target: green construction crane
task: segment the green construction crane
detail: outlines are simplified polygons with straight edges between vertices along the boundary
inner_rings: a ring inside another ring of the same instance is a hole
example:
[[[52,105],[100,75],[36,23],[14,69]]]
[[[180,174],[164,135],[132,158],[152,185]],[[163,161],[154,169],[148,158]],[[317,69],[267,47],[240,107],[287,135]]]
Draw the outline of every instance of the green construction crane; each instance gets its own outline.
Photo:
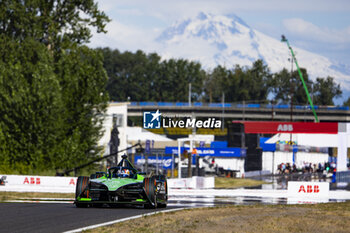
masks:
[[[317,122],[318,124],[319,121],[313,104],[308,90],[304,80],[303,76],[301,72],[293,51],[291,46],[290,46],[288,41],[284,35],[282,35],[282,39],[281,40],[282,42],[286,42],[289,49],[290,49],[293,59],[295,62],[301,80],[309,101],[311,107],[315,118],[315,122]]]

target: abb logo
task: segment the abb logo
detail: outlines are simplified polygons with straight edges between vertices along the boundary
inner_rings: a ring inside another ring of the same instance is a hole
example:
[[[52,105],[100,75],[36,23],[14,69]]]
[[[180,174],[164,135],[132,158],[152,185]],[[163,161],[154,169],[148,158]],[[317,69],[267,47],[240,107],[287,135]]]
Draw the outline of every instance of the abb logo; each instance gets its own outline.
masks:
[[[306,185],[306,190],[304,186],[305,185],[301,185],[299,189],[298,193],[302,192],[305,193],[318,193],[320,192],[319,185],[313,185],[315,186],[310,185]]]
[[[318,199],[325,199],[329,198],[329,188],[330,184],[327,182],[307,182],[293,181],[289,181],[288,184],[288,198],[301,198],[296,200],[300,201],[304,201],[304,198],[312,198],[313,200]]]
[[[40,177],[25,177],[23,183],[24,184],[38,185],[42,185],[46,186],[48,183],[58,185],[62,185],[66,186],[67,184],[67,182],[69,186],[73,185],[74,187],[76,184],[76,180],[75,178],[71,178],[68,183],[68,180],[63,180],[64,184],[63,185],[62,181],[55,182],[55,180],[49,179],[48,180],[45,176],[43,181]],[[41,183],[44,182],[44,184]]]
[[[23,184],[33,184],[40,185],[41,182],[39,177],[35,178],[36,177],[25,177]]]
[[[75,179],[72,178],[69,183],[69,185],[75,185]]]
[[[277,131],[290,132],[294,131],[293,130],[293,125],[291,124],[279,124],[277,128]]]

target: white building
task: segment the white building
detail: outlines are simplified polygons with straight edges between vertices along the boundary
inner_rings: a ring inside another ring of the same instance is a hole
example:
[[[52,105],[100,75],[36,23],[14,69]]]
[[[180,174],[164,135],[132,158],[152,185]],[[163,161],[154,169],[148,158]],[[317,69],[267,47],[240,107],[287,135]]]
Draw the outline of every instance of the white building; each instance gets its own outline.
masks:
[[[107,108],[105,119],[103,123],[104,133],[103,135],[99,141],[99,145],[103,146],[103,155],[107,155],[110,154],[110,146],[111,134],[113,127],[114,123],[115,123],[118,128],[119,134],[119,145],[118,149],[119,151],[127,148],[127,137],[126,133],[127,123],[127,104],[129,103],[110,103],[108,107]],[[123,151],[118,154],[118,160],[120,160],[122,155],[127,152]],[[115,122],[113,122],[113,118],[114,120]]]

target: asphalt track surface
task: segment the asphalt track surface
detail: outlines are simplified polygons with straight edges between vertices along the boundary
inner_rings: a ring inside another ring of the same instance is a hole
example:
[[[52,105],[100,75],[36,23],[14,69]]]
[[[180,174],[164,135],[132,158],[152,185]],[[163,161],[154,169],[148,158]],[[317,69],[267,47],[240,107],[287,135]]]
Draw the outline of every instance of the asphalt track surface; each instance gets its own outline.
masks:
[[[32,232],[38,233],[40,232],[51,233],[68,231],[87,226],[115,220],[124,218],[158,211],[153,209],[147,209],[131,207],[107,208],[76,208],[73,204],[65,203],[0,203],[0,232],[12,233],[19,232],[31,233]],[[177,206],[175,207],[167,207],[166,209],[182,208],[181,206]],[[161,211],[165,209],[157,209]]]
[[[68,231],[93,225],[117,220],[134,216],[165,210],[181,208],[211,207],[221,205],[240,205],[263,204],[287,204],[286,198],[273,198],[251,197],[232,197],[220,198],[196,196],[171,196],[169,200],[167,208],[153,209],[145,209],[142,207],[135,207],[131,206],[114,208],[110,207],[96,208],[76,208],[70,200],[69,203],[60,202],[58,203],[39,203],[37,200],[32,203],[10,203],[8,202],[0,203],[0,233],[5,232],[23,232],[27,233],[36,232],[47,232],[51,233]]]
[[[180,208],[185,208],[208,207],[220,205],[235,204],[241,204],[246,205],[259,203],[266,204],[263,198],[253,198],[249,197],[243,198],[228,198],[220,199],[197,197],[174,197],[170,200],[167,208],[153,209],[147,209],[132,206],[113,208],[109,207],[101,208],[77,208],[71,203],[5,203],[0,203],[0,233],[5,232],[24,232],[22,233],[40,232],[51,233],[68,231],[80,228],[125,218],[149,213],[159,211]],[[278,199],[267,200],[267,204],[278,204],[282,202]]]

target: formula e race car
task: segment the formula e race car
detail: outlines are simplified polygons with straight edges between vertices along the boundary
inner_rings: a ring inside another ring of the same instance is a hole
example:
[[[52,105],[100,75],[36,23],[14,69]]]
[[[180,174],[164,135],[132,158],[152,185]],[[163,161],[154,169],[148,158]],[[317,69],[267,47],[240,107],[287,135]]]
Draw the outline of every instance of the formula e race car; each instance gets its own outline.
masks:
[[[128,204],[144,206],[146,208],[165,208],[167,205],[168,194],[167,189],[167,181],[165,175],[157,175],[149,177],[145,177],[145,174],[139,173],[128,160],[126,155],[124,155],[118,166],[109,168],[106,172],[97,172],[89,177],[83,176],[78,177],[76,185],[75,202],[76,207],[100,207],[106,204],[110,206],[117,206],[123,204]]]

